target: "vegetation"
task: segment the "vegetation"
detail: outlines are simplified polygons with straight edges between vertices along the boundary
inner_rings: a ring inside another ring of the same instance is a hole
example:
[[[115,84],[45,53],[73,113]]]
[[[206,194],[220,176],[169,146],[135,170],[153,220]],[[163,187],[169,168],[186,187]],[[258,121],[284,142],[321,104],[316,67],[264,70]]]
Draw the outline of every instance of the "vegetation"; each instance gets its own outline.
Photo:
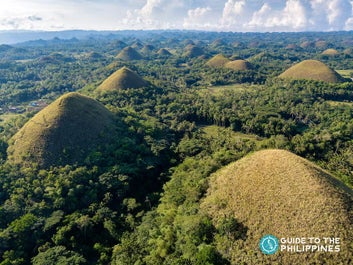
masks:
[[[174,31],[136,31],[112,33],[106,36],[92,36],[88,39],[33,41],[0,48],[0,264],[154,264],[274,264],[279,263],[352,264],[352,234],[353,140],[353,84],[350,79],[353,66],[350,34],[345,32],[306,33],[226,33]],[[258,250],[258,239],[265,233],[273,233],[279,236],[338,236],[344,241],[340,254],[307,253],[289,256],[284,253],[266,256]],[[288,78],[277,77],[288,68],[296,74]],[[334,56],[323,54],[328,48],[339,52]],[[342,79],[332,69],[338,70],[347,79]],[[217,67],[207,65],[215,60]]]

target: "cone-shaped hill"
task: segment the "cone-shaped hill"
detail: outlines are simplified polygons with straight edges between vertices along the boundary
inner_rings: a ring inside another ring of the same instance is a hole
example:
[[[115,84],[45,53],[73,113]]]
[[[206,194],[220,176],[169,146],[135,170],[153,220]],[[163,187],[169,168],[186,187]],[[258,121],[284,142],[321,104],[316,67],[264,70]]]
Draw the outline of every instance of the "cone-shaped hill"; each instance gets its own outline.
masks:
[[[250,155],[235,162],[214,173],[211,177],[208,192],[201,206],[202,211],[209,215],[217,228],[224,223],[225,217],[234,218],[238,223],[234,233],[242,233],[241,240],[232,240],[231,245],[223,250],[232,254],[232,264],[241,264],[245,259],[250,264],[349,264],[353,259],[353,211],[352,207],[353,199],[352,190],[345,186],[326,172],[307,160],[284,150],[263,150]],[[303,252],[298,254],[285,251],[279,251],[274,255],[265,255],[260,252],[259,245],[260,239],[267,234],[272,234],[278,238],[305,237],[340,237],[340,252]]]
[[[40,166],[45,168],[54,165],[63,165],[76,163],[81,164],[88,155],[102,144],[109,142],[113,134],[114,126],[114,117],[110,111],[97,101],[91,98],[75,93],[67,93],[39,112],[22,127],[13,137],[10,141],[8,152],[9,161],[16,164],[26,165],[30,163],[36,163]]]
[[[249,62],[245,60],[243,60],[239,59],[241,60],[236,60],[229,62],[225,64],[225,68],[231,69],[235,71],[244,71],[253,69],[253,65]]]
[[[155,49],[156,48],[152,45],[148,44],[146,46],[145,44],[141,50],[141,52],[145,54],[149,54],[153,52]]]
[[[184,51],[183,56],[192,58],[197,57],[204,55],[204,53],[203,49],[195,45],[190,44],[186,46]]]
[[[159,54],[157,55],[164,57],[168,57],[172,55],[167,49],[163,48],[159,49],[157,53]]]
[[[143,58],[142,55],[133,48],[131,47],[125,47],[117,56],[117,58],[126,61],[137,60],[141,60]]]
[[[323,55],[327,55],[334,56],[339,55],[339,52],[335,49],[329,48],[322,52]]]
[[[146,86],[148,83],[143,78],[133,71],[126,67],[122,67],[122,68],[118,70],[111,75],[105,80],[103,82],[97,89],[99,91],[111,91],[123,89],[134,88],[138,88]]]
[[[206,64],[207,66],[214,67],[222,67],[227,63],[230,61],[230,60],[223,55],[222,54],[218,54],[216,55],[209,60]]]
[[[280,78],[299,79],[307,79],[312,80],[323,81],[327,82],[334,83],[344,82],[344,78],[338,74],[338,73],[331,69],[323,63],[319,61],[315,60],[305,60],[291,67],[284,72],[279,76]]]

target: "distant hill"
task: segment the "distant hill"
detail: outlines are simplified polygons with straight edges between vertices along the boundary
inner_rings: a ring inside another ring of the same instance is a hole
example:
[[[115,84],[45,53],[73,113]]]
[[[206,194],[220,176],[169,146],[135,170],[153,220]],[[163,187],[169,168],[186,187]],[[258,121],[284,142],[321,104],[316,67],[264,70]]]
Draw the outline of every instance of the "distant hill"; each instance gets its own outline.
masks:
[[[184,51],[183,56],[188,57],[195,58],[193,57],[198,57],[204,55],[204,50],[196,45],[190,44],[186,46]]]
[[[155,47],[153,45],[147,44],[146,45],[145,44],[141,50],[141,52],[145,54],[149,54],[153,52],[155,49]]]
[[[164,57],[168,57],[172,55],[167,49],[163,48],[159,49],[157,53],[159,54],[157,55]]]
[[[143,58],[142,55],[133,48],[129,46],[129,47],[124,48],[117,56],[117,58],[123,60],[127,61],[136,60],[141,60]]]
[[[305,60],[291,67],[284,72],[279,76],[280,78],[299,79],[305,79],[323,81],[333,83],[343,82],[345,80],[338,73],[331,69],[323,63],[319,61],[315,60]]]
[[[305,41],[301,43],[300,46],[301,48],[306,49],[311,49],[315,47],[315,43],[311,41]]]
[[[225,68],[227,68],[231,69],[235,71],[242,71],[249,70],[253,69],[253,65],[249,62],[245,60],[235,60],[230,62],[229,62],[224,65]]]
[[[103,82],[97,89],[99,91],[111,91],[130,88],[137,88],[146,86],[148,83],[141,77],[136,73],[126,67],[122,67],[122,68],[118,70],[111,75],[105,80]]]
[[[9,161],[16,164],[21,164],[36,163],[43,167],[78,163],[81,164],[90,152],[109,140],[112,134],[114,123],[113,115],[100,103],[93,99],[77,93],[68,93],[58,99],[38,113],[23,126],[12,138],[8,149]]]
[[[296,44],[288,44],[285,48],[285,49],[290,50],[294,50],[298,51],[302,49],[301,47]]]
[[[97,52],[92,52],[94,51],[90,52],[86,54],[85,53],[85,58],[91,61],[94,61],[99,60],[104,58],[105,57],[101,54]]]
[[[324,55],[329,55],[334,56],[339,54],[339,53],[336,49],[328,48],[330,49],[327,49],[321,53]]]
[[[332,45],[330,44],[326,41],[322,40],[319,40],[315,42],[315,47],[321,49],[326,49],[330,47]]]
[[[231,60],[227,59],[229,58],[227,58],[222,54],[218,54],[216,55],[209,60],[206,64],[207,65],[211,67],[222,67]]]
[[[263,150],[247,156],[240,160],[225,167],[214,174],[210,180],[210,187],[201,207],[212,219],[216,227],[219,227],[226,216],[235,218],[238,223],[236,232],[243,233],[240,240],[233,240],[230,248],[224,249],[228,254],[234,252],[231,256],[232,264],[241,264],[245,259],[250,264],[349,264],[353,259],[353,245],[351,244],[353,236],[353,226],[352,191],[326,172],[309,161],[284,150]],[[287,252],[279,252],[274,255],[263,255],[258,248],[261,237],[267,234],[272,234],[279,238],[298,237],[340,237],[342,250],[338,253],[305,253],[295,254]]]

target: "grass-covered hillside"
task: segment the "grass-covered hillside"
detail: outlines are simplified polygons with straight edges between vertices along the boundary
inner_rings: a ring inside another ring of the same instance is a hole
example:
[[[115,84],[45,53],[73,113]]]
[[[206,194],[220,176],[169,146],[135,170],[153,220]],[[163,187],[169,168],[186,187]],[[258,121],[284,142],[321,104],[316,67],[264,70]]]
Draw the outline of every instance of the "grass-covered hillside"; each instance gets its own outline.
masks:
[[[112,91],[121,89],[134,88],[139,88],[147,85],[147,82],[143,80],[143,78],[139,76],[139,75],[128,68],[127,67],[123,67],[115,72],[110,76],[102,82],[102,84],[98,87],[98,91]]]
[[[326,172],[310,162],[287,151],[279,150],[263,150],[250,155],[217,171],[211,178],[207,194],[200,207],[211,217],[213,223],[217,228],[221,225],[225,217],[235,218],[244,229],[242,238],[233,241],[229,238],[220,238],[216,243],[218,250],[230,259],[232,264],[238,264],[247,259],[252,264],[303,264],[308,260],[316,264],[322,263],[327,264],[348,264],[353,261],[351,240],[353,236],[352,209],[352,191]],[[341,252],[332,254],[322,253],[305,253],[297,254],[282,252],[271,257],[262,255],[257,246],[262,236],[267,233],[275,235],[279,238],[288,237],[288,235],[314,235],[321,238],[326,236],[335,237],[340,237],[342,243]]]
[[[98,146],[110,141],[114,133],[114,118],[111,112],[100,103],[91,98],[72,92],[64,95],[42,110],[32,118],[12,137],[8,151],[9,160],[14,163],[24,165],[30,163],[37,164],[42,167],[48,167],[56,165],[62,165],[79,163],[81,165],[91,151],[102,149]]]
[[[315,80],[320,81],[330,82],[332,83],[343,82],[343,78],[336,72],[328,67],[323,63],[319,61],[315,60],[305,60],[291,67],[284,72],[279,76],[280,78],[303,79]]]

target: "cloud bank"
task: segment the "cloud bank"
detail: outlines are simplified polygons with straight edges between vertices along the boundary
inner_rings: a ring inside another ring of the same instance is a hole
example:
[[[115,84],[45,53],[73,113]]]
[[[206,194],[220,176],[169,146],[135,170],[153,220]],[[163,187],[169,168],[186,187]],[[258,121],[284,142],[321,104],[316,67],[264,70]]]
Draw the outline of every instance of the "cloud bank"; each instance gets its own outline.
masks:
[[[100,0],[62,0],[58,1],[48,0],[3,0],[0,12],[0,30],[15,29],[38,29],[43,30],[76,29],[116,30],[123,29],[191,29],[225,31],[320,31],[343,30],[353,30],[353,0],[225,0],[221,1],[207,0]]]

